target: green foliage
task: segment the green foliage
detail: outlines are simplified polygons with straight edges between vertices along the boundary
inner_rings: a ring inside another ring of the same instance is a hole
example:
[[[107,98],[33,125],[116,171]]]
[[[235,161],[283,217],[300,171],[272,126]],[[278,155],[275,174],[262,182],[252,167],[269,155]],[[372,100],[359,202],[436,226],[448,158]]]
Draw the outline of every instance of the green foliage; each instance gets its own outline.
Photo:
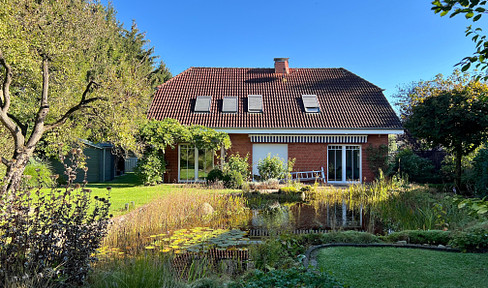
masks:
[[[436,0],[432,2],[432,9],[436,14],[440,14],[441,17],[447,15],[451,18],[459,14],[463,14],[466,19],[470,19],[474,23],[480,20],[483,15],[487,13],[487,9],[485,8],[487,1],[473,0]],[[477,69],[484,70],[488,69],[488,42],[485,35],[482,35],[483,31],[481,27],[473,28],[471,25],[467,27],[465,36],[467,37],[472,35],[472,40],[475,44],[476,49],[473,55],[463,58],[461,62],[456,64],[461,66],[463,71],[468,70],[473,63]],[[488,76],[482,77],[486,80]],[[478,78],[482,78],[481,74]]]
[[[163,181],[163,175],[166,169],[164,158],[164,154],[167,147],[174,148],[177,143],[188,143],[192,144],[199,149],[204,149],[216,151],[222,148],[229,148],[231,144],[229,136],[225,133],[216,131],[212,129],[197,125],[189,126],[182,125],[175,119],[166,118],[162,121],[154,120],[148,120],[140,127],[140,139],[145,147],[144,156],[138,164],[136,173],[145,184],[154,185]]]
[[[261,180],[278,179],[286,178],[286,174],[292,171],[295,160],[289,160],[286,166],[284,162],[281,157],[276,156],[272,156],[269,153],[266,158],[260,159],[257,165]]]
[[[405,122],[405,126],[413,136],[417,137],[426,141],[431,147],[442,146],[456,155],[456,186],[460,189],[461,173],[461,165],[462,157],[473,151],[488,139],[488,101],[486,95],[487,90],[486,85],[476,82],[471,82],[463,87],[441,92],[437,95],[428,96],[412,108],[412,113]]]
[[[304,268],[289,268],[291,269],[277,270],[273,270],[268,272],[264,272],[260,270],[256,270],[250,273],[235,283],[228,284],[228,288],[266,288],[281,287],[286,288],[299,287],[310,288],[343,287],[341,283],[332,278],[328,273],[315,271]]]
[[[241,174],[243,179],[247,181],[248,180],[250,176],[249,161],[249,155],[244,156],[246,157],[241,157],[238,152],[236,154],[228,156],[226,160],[226,162],[224,166],[224,173],[226,173],[230,171],[236,171]]]
[[[223,176],[224,187],[228,188],[235,189],[240,189],[243,185],[245,181],[242,175],[239,171],[231,170],[227,170]]]
[[[423,158],[415,154],[412,150],[408,149],[403,149],[396,154],[395,159],[395,163],[393,169],[396,172],[400,173],[400,175],[404,175],[408,176],[408,180],[412,182],[423,183],[432,182],[436,182],[438,176],[435,174],[434,165],[429,159]]]
[[[377,243],[379,242],[379,238],[373,234],[365,232],[351,231],[341,231],[337,232],[332,232],[320,234],[310,234],[302,236],[302,240],[301,241],[310,245],[314,245],[334,243],[351,243],[362,244]]]
[[[81,103],[82,95],[86,89],[86,100],[91,102],[80,105],[87,113],[73,113],[66,119],[66,124],[45,133],[43,145],[38,147],[48,154],[57,156],[57,143],[73,144],[78,138],[89,139],[95,142],[110,142],[127,150],[137,150],[136,136],[139,122],[144,119],[155,87],[171,76],[163,63],[155,70],[157,64],[153,49],[148,47],[148,41],[134,23],[130,29],[125,29],[115,17],[116,14],[112,6],[106,7],[98,2],[83,0],[38,1],[20,0],[5,0],[0,7],[0,50],[13,70],[13,82],[10,88],[12,95],[10,113],[27,128],[26,136],[31,134],[39,107],[42,88],[41,62],[47,59],[49,72],[49,91],[48,100],[50,108],[46,118],[46,124],[51,124],[61,119],[70,109]],[[98,83],[87,88],[90,81]]]
[[[472,178],[474,183],[475,189],[475,194],[481,197],[488,196],[488,148],[483,148],[478,151],[478,153],[473,160],[473,166],[471,178]]]
[[[166,170],[166,165],[164,157],[161,153],[155,152],[153,151],[144,155],[142,159],[139,159],[134,171],[138,178],[142,181],[144,185],[155,185],[163,182],[164,178],[164,173]]]
[[[374,146],[370,144],[366,149],[368,161],[369,168],[374,172],[376,178],[379,176],[379,170],[383,171],[384,173],[389,174],[390,166],[388,151],[389,153],[389,147],[383,144],[378,146]]]
[[[222,171],[218,168],[213,168],[208,174],[206,179],[209,184],[211,183],[215,183],[224,179],[224,175]]]
[[[450,243],[449,244],[456,248],[457,248],[464,252],[479,252],[484,253],[488,252],[488,229],[478,228],[474,228],[476,229],[472,229],[465,231],[461,231],[454,234]]]
[[[255,268],[267,271],[278,269],[289,268],[295,265],[294,259],[292,257],[286,247],[279,238],[271,238],[260,244],[251,246],[249,250],[250,256],[254,262]]]
[[[24,184],[30,187],[52,187],[56,183],[53,176],[52,168],[49,162],[43,161],[33,157],[29,159],[29,162],[24,171]]]
[[[109,198],[101,198],[95,197],[95,204],[91,205],[91,191],[79,185],[73,186],[71,180],[76,178],[77,163],[66,169],[69,181],[67,187],[60,192],[54,188],[49,191],[38,189],[33,192],[27,189],[16,191],[14,196],[9,192],[0,197],[0,278],[3,284],[13,281],[20,287],[23,280],[25,285],[32,285],[32,287],[41,287],[54,282],[60,286],[73,286],[83,284],[88,273],[91,269],[91,263],[96,260],[94,256],[106,233],[109,220]]]
[[[451,238],[451,232],[447,231],[439,230],[404,230],[406,231],[395,232],[381,238],[389,242],[406,241],[411,244],[419,244],[440,245],[438,244],[447,245]]]
[[[486,199],[486,197],[482,199],[472,198],[464,198],[457,196],[452,198],[452,200],[455,205],[460,209],[464,208],[468,210],[468,213],[472,216],[483,217],[488,217],[488,200],[484,200]]]

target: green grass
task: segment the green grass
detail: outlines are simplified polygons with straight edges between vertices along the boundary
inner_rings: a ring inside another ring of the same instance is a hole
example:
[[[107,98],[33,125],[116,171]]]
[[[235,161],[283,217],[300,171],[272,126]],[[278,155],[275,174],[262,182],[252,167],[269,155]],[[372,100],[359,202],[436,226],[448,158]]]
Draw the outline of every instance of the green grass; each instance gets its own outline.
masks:
[[[228,189],[222,190],[208,189],[204,186],[200,186],[188,184],[163,184],[152,186],[144,186],[133,173],[129,173],[122,176],[118,177],[111,181],[100,183],[88,183],[86,188],[92,189],[92,197],[107,197],[107,187],[111,187],[110,196],[111,197],[110,202],[111,202],[110,213],[116,216],[122,215],[128,212],[124,209],[127,202],[130,206],[132,201],[134,203],[134,207],[137,208],[149,203],[156,198],[163,197],[172,192],[180,190],[191,191],[197,192],[203,190],[207,191],[210,193],[228,193],[238,191]],[[50,190],[45,188],[43,191],[47,192]]]
[[[324,248],[317,255],[318,266],[322,269],[331,272],[334,277],[345,284],[354,287],[488,287],[488,254],[454,253],[426,250],[398,248],[368,248],[348,247]]]

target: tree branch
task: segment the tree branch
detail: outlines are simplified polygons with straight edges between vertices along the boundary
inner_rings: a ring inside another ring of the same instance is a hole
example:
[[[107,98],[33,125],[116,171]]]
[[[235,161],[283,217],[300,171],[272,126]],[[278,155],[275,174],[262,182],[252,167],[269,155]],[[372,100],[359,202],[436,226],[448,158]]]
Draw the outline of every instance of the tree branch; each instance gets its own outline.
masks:
[[[28,126],[22,123],[18,118],[13,115],[9,113],[7,113],[7,116],[13,120],[21,129],[23,135],[26,136],[27,132],[27,130]]]
[[[1,157],[1,163],[8,167],[9,165],[9,161],[3,157]]]
[[[10,85],[12,81],[12,70],[10,66],[6,61],[1,50],[0,51],[0,64],[6,69],[5,76],[2,87],[2,94],[3,102],[1,98],[0,99],[0,107],[4,113],[8,113],[7,112],[10,106],[10,90],[9,92]]]
[[[68,110],[62,117],[52,124],[46,125],[45,130],[47,131],[58,127],[65,123],[68,118],[74,113],[79,110],[83,109],[87,107],[86,105],[90,103],[101,99],[100,97],[90,98],[91,99],[86,99],[87,94],[88,94],[92,87],[96,88],[100,86],[99,84],[93,81],[90,81],[82,95],[82,97],[79,103]]]
[[[9,90],[13,75],[12,70],[10,66],[6,61],[1,50],[0,51],[0,65],[4,67],[6,71],[4,80],[2,86],[2,95],[0,98],[0,121],[9,131],[14,139],[15,143],[15,149],[20,148],[24,143],[25,136],[22,133],[22,129],[17,124],[7,113],[10,107],[10,92]]]

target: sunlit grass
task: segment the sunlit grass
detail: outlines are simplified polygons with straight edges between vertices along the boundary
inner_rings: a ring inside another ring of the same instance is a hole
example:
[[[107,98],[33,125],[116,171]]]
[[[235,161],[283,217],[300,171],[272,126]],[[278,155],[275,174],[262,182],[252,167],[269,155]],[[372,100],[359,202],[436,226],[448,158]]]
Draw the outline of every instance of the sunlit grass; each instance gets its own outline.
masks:
[[[464,287],[486,287],[488,280],[488,254],[454,253],[426,250],[394,248],[375,248],[338,247],[322,249],[317,256],[319,268],[331,272],[334,277],[340,281],[353,287]]]

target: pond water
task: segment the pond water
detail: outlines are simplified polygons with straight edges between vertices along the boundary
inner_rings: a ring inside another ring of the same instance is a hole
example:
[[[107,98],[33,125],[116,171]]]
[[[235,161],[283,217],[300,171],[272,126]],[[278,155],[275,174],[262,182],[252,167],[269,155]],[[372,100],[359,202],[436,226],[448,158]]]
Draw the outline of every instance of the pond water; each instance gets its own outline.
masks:
[[[252,216],[247,227],[243,227],[251,230],[258,229],[266,229],[293,232],[299,230],[366,230],[368,224],[364,215],[364,210],[362,205],[354,207],[348,204],[344,201],[341,203],[330,203],[326,201],[314,201],[314,203],[286,203],[280,204],[278,201],[260,209],[252,209]]]

